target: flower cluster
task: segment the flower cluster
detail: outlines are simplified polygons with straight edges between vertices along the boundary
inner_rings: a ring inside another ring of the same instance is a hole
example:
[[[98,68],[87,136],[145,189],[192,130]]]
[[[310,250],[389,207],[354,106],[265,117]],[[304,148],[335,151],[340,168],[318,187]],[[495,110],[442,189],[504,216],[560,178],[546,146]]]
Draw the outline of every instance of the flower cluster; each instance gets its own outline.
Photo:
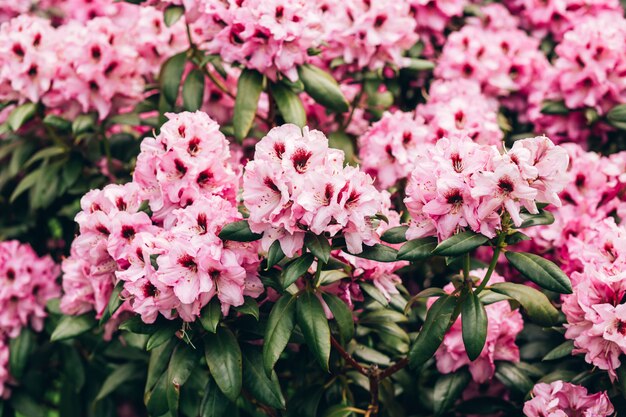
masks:
[[[315,3],[302,0],[293,1],[275,0],[251,0],[222,2],[214,0],[186,1],[186,18],[191,25],[193,38],[206,52],[218,54],[226,63],[238,63],[249,69],[254,69],[275,80],[279,73],[294,81],[298,79],[297,66],[307,62],[308,56],[307,49],[316,47],[320,41],[323,32],[321,14]]]
[[[32,0],[18,0],[14,1],[8,2],[3,2],[0,6],[0,24],[9,20],[15,17],[28,12],[32,4]]]
[[[0,26],[0,100],[42,102],[46,107],[69,116],[82,112],[96,111],[102,120],[112,111],[141,100],[147,80],[153,79],[165,57],[184,47],[184,34],[180,25],[176,28],[165,28],[160,11],[146,8],[140,10],[132,21],[132,28],[125,28],[115,24],[107,17],[99,17],[84,23],[73,21],[55,28],[48,21],[41,18],[22,15]]]
[[[0,242],[0,304],[2,308],[0,312],[0,399],[9,395],[8,388],[4,386],[10,379],[8,364],[9,355],[8,346],[8,339],[17,337],[23,327],[30,327],[37,331],[42,331],[44,319],[47,315],[45,308],[46,303],[60,294],[60,289],[56,281],[59,273],[59,269],[50,256],[39,257],[29,245],[21,243],[15,240]]]
[[[549,384],[545,383],[538,383],[533,389],[532,394],[533,398],[524,404],[523,412],[525,416],[532,417],[553,417],[576,416],[584,416],[605,417],[613,414],[614,408],[605,392],[600,392],[590,395],[585,387],[580,386],[558,380]]]
[[[519,362],[519,349],[514,340],[523,328],[524,323],[519,310],[512,310],[508,302],[502,301],[484,306],[488,320],[487,338],[481,354],[473,362],[468,358],[462,336],[462,320],[460,316],[447,332],[441,345],[435,355],[438,370],[445,374],[454,372],[462,367],[467,365],[474,381],[480,384],[487,382],[493,377],[495,370],[495,361],[502,360],[513,362]],[[496,273],[491,276],[490,283],[505,282],[504,278]],[[482,277],[486,274],[486,269],[470,271],[470,276]],[[448,293],[452,293],[455,289],[451,282],[443,288]],[[430,306],[435,300],[429,300]]]
[[[468,23],[460,30],[449,35],[435,70],[435,75],[440,78],[450,80],[466,78],[475,80],[480,83],[484,93],[490,96],[500,98],[505,106],[518,110],[525,108],[525,100],[533,83],[541,77],[548,65],[547,59],[539,49],[539,40],[529,36],[523,31],[514,27],[495,25],[500,21],[492,18],[484,22],[477,19]],[[489,7],[503,7],[495,4]]]
[[[542,82],[537,83],[529,99],[531,104],[528,110],[528,117],[535,125],[536,131],[544,131],[558,139],[581,142],[587,139],[591,132],[584,113],[584,109],[591,109],[602,116],[616,105],[623,103],[626,97],[625,77],[626,69],[626,60],[623,53],[623,46],[626,41],[626,18],[617,14],[606,14],[596,18],[589,18],[564,35],[563,40],[554,48],[557,57],[552,68],[547,73]],[[540,112],[545,101],[563,102],[570,112],[564,115],[547,115]],[[609,127],[603,124],[594,131],[602,136],[602,130]]]
[[[378,1],[358,0],[350,0],[341,2],[324,2],[320,7],[324,12],[325,29],[324,38],[327,44],[323,48],[323,58],[329,62],[339,60],[340,68],[345,71],[373,70],[380,69],[388,65],[399,67],[405,66],[406,60],[403,56],[403,52],[413,46],[418,41],[418,36],[415,31],[416,21],[410,14],[410,4],[405,1],[382,0]]]
[[[501,227],[501,212],[506,211],[516,226],[521,225],[520,211],[522,207],[530,213],[538,213],[536,202],[545,202],[557,206],[561,205],[558,194],[565,185],[568,156],[564,149],[554,145],[547,137],[540,137],[518,140],[508,152],[501,154],[496,147],[476,144],[469,137],[443,138],[433,145],[423,147],[417,156],[407,189],[405,203],[412,217],[412,223],[407,233],[407,238],[416,238],[436,234],[443,240],[455,233],[458,229],[467,227],[492,238]]]
[[[415,18],[417,25],[416,29],[419,34],[421,39],[432,42],[436,45],[442,45],[445,41],[445,30],[453,18],[462,16],[464,9],[470,2],[466,0],[454,0],[450,1],[442,0],[413,0],[411,3],[411,11]]]
[[[243,304],[245,296],[259,296],[263,289],[257,274],[259,263],[257,244],[224,242],[217,237],[224,225],[242,218],[233,201],[236,177],[226,162],[230,157],[227,143],[216,123],[200,112],[174,115],[163,125],[158,137],[143,141],[133,182],[122,185],[108,185],[104,189],[91,191],[81,199],[81,211],[76,217],[81,233],[73,242],[70,257],[63,262],[63,298],[60,305],[66,314],[79,314],[94,309],[98,318],[102,315],[115,286],[123,282],[121,296],[126,300],[121,311],[129,310],[140,315],[146,323],[154,322],[159,313],[168,319],[179,317],[186,321],[194,321],[202,309],[214,296],[220,301],[224,315],[228,314],[229,308]],[[147,200],[154,212],[151,216],[141,210],[142,202]]]
[[[250,214],[249,222],[252,232],[263,233],[262,246],[266,251],[274,240],[279,240],[284,253],[290,258],[302,247],[306,229],[318,235],[325,233],[332,237],[341,232],[351,253],[361,253],[363,243],[374,244],[375,234],[371,220],[383,207],[389,196],[376,190],[373,185],[371,177],[355,167],[343,166],[344,152],[328,148],[328,141],[322,132],[287,124],[273,129],[257,144],[254,160],[246,165],[243,184],[243,201]]]

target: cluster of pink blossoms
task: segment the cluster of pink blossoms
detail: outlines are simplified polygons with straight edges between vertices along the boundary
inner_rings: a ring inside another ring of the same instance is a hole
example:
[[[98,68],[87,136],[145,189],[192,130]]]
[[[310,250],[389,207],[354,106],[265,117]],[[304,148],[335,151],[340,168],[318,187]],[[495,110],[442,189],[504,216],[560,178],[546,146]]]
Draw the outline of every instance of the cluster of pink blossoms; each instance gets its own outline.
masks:
[[[501,147],[503,135],[497,124],[497,102],[482,95],[478,84],[470,80],[459,79],[450,81],[438,80],[431,85],[427,104],[419,105],[414,114],[397,111],[393,113],[385,113],[381,119],[370,127],[359,139],[359,156],[363,169],[375,178],[378,186],[382,188],[389,188],[399,181],[408,177],[414,167],[415,158],[419,153],[418,149],[425,144],[437,142],[440,138],[469,136],[476,143]]]
[[[16,100],[20,103],[26,101],[39,102],[58,113],[70,116],[82,112],[96,111],[101,119],[114,110],[143,100],[146,81],[154,78],[163,60],[185,47],[184,27],[167,28],[163,22],[162,13],[150,8],[139,9],[128,28],[113,23],[108,17],[99,17],[84,23],[73,21],[55,28],[45,19],[23,15],[0,25],[0,101]]]
[[[441,138],[436,144],[422,147],[416,158],[415,168],[411,174],[406,191],[405,203],[412,217],[412,221],[406,237],[412,239],[436,234],[442,240],[449,237],[461,228],[467,228],[493,238],[501,225],[501,214],[506,211],[515,225],[519,226],[523,222],[519,212],[523,206],[529,213],[537,213],[537,202],[549,203],[559,207],[561,203],[558,194],[566,184],[566,171],[568,164],[568,154],[563,148],[556,146],[546,137],[540,137],[518,140],[511,149],[502,154],[497,147],[477,144],[467,137]]]
[[[539,40],[529,36],[513,24],[506,24],[507,18],[512,19],[504,7],[498,4],[493,4],[483,9],[498,13],[486,14],[488,16],[495,15],[499,17],[481,20],[471,18],[462,29],[449,35],[435,69],[435,76],[442,79],[453,80],[461,78],[473,79],[480,83],[484,93],[490,96],[499,98],[505,106],[515,110],[524,110],[526,106],[526,98],[533,84],[542,77],[548,65],[547,59],[539,49]]]
[[[408,1],[380,0],[376,1],[362,0],[348,0],[340,2],[324,2],[319,6],[324,12],[325,31],[324,36],[325,43],[322,56],[324,60],[330,62],[335,59],[340,59],[340,69],[350,71],[357,71],[365,69],[374,70],[390,65],[401,67],[405,66],[407,61],[402,54],[417,42],[418,36],[415,31],[416,25],[415,18],[410,15],[411,8]]]
[[[445,30],[453,18],[462,16],[465,8],[470,2],[466,0],[411,0],[411,11],[415,18],[417,25],[417,31],[420,35],[420,39],[427,43],[431,43],[435,45],[440,45],[444,44],[446,39]]]
[[[323,34],[321,12],[314,3],[303,0],[290,1],[278,0],[252,0],[234,1],[202,0],[200,1],[184,1],[187,21],[191,24],[193,39],[207,52],[217,54],[227,63],[238,63],[249,69],[254,69],[274,79],[281,73],[293,81],[298,80],[297,66],[307,62],[308,56],[307,49],[317,47]]]
[[[154,322],[159,313],[170,319],[178,316],[187,321],[194,321],[202,309],[214,296],[220,300],[224,315],[228,314],[229,308],[243,304],[245,296],[257,297],[264,290],[256,273],[259,265],[258,248],[254,243],[223,242],[218,235],[224,225],[242,218],[233,201],[238,179],[227,166],[230,155],[225,137],[219,132],[217,124],[201,112],[172,115],[157,137],[143,141],[133,182],[123,185],[108,185],[102,190],[93,190],[81,199],[82,210],[76,217],[81,233],[73,242],[70,257],[64,261],[62,310],[68,314],[78,314],[94,309],[98,318],[102,315],[115,285],[123,281],[122,297],[126,301],[121,311],[128,310],[139,314],[146,323]],[[142,202],[147,200],[154,212],[152,217],[140,210]]]
[[[249,221],[251,231],[264,234],[261,243],[264,250],[268,250],[273,241],[278,240],[284,253],[291,258],[302,246],[305,233],[307,229],[318,235],[327,234],[332,237],[340,233],[345,239],[350,253],[361,253],[363,243],[375,244],[376,235],[371,218],[383,209],[389,198],[387,193],[377,191],[370,176],[354,167],[344,165],[344,152],[328,147],[328,141],[322,132],[287,124],[273,129],[257,144],[254,160],[246,164],[243,185],[243,201],[250,214]]]
[[[564,35],[563,39],[555,48],[557,57],[553,65],[543,78],[545,80],[536,84],[529,98],[530,104],[527,117],[535,124],[535,130],[545,132],[556,139],[580,142],[585,141],[591,132],[583,111],[588,108],[595,110],[600,116],[604,115],[615,106],[626,102],[626,57],[623,52],[626,41],[626,19],[621,15],[613,13],[593,18],[589,18]],[[546,115],[541,113],[542,103],[546,101],[563,101],[566,107],[572,111],[565,115]],[[595,133],[600,134],[609,127],[604,124],[595,128]]]
[[[0,304],[2,308],[0,312],[0,399],[9,394],[5,384],[10,378],[8,371],[8,339],[17,337],[23,327],[30,327],[41,332],[46,315],[45,306],[50,299],[60,296],[60,289],[56,281],[59,273],[59,269],[50,256],[39,257],[29,245],[13,240],[0,243]]]
[[[587,388],[558,380],[549,384],[545,383],[536,384],[533,389],[532,394],[533,398],[525,403],[523,410],[524,415],[528,417],[561,417],[572,416],[605,417],[614,414],[614,408],[605,392],[599,392],[595,394],[588,394]]]
[[[519,310],[512,310],[507,301],[485,305],[488,321],[487,338],[483,350],[477,359],[471,362],[467,355],[462,336],[462,317],[458,318],[445,335],[443,342],[435,354],[437,369],[444,374],[451,373],[467,365],[474,381],[480,384],[487,382],[493,377],[495,370],[495,361],[500,360],[512,362],[519,362],[519,349],[515,342],[517,335],[522,331],[524,323]],[[495,272],[490,279],[490,283],[505,282],[504,278]],[[486,269],[469,271],[471,276],[484,277]],[[452,293],[455,289],[453,284],[449,283],[443,289],[448,293]],[[429,307],[436,301],[430,298]]]

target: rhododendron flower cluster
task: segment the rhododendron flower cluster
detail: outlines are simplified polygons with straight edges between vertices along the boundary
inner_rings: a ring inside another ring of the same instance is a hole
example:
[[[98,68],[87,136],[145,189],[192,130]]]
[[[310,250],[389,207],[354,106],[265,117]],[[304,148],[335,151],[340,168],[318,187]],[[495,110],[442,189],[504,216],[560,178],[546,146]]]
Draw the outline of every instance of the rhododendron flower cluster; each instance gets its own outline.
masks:
[[[549,384],[543,383],[535,385],[532,392],[533,398],[525,403],[523,410],[525,416],[532,417],[554,417],[577,416],[586,416],[605,417],[613,414],[614,408],[605,392],[600,392],[590,395],[585,387],[580,386],[558,380]]]
[[[440,78],[450,80],[462,78],[473,79],[480,83],[484,93],[490,96],[501,98],[503,105],[516,110],[522,110],[526,108],[525,100],[533,84],[545,71],[549,63],[539,48],[539,40],[529,36],[523,31],[514,27],[496,26],[500,19],[489,19],[485,24],[476,18],[460,30],[449,35],[435,69],[435,75]],[[503,9],[501,5],[495,4],[489,7]]]
[[[556,146],[546,137],[540,137],[518,140],[508,152],[501,154],[496,147],[476,144],[467,137],[443,138],[433,145],[423,147],[415,161],[415,168],[410,177],[405,202],[413,221],[407,233],[407,238],[415,238],[437,234],[442,241],[460,229],[467,228],[493,238],[501,227],[501,213],[506,210],[514,225],[519,226],[522,222],[520,211],[522,207],[530,213],[537,213],[537,202],[550,203],[557,206],[561,205],[558,194],[566,184],[567,153],[563,148]]]
[[[417,30],[421,39],[432,42],[436,45],[442,45],[445,41],[444,31],[453,18],[463,16],[464,8],[470,3],[465,0],[415,0],[411,2],[411,12],[414,16],[417,23]]]
[[[481,354],[473,362],[468,358],[462,336],[462,317],[458,318],[448,331],[441,345],[435,355],[438,370],[445,374],[453,372],[467,365],[474,381],[480,384],[487,382],[493,377],[495,370],[495,365],[494,361],[501,360],[512,362],[519,362],[520,356],[518,347],[514,341],[523,328],[524,323],[521,314],[518,310],[512,310],[508,302],[502,301],[484,306],[488,319],[487,338]],[[505,282],[503,277],[495,273],[490,278],[490,283]],[[470,276],[485,277],[486,269],[470,271]],[[456,290],[451,282],[444,287],[444,291],[450,294]],[[429,300],[430,306],[435,300]]]
[[[230,0],[226,2],[211,0],[205,0],[194,2],[188,2],[186,17],[191,24],[193,37],[203,50],[220,55],[226,63],[238,63],[249,69],[255,69],[275,80],[280,73],[293,81],[298,79],[297,66],[307,62],[308,56],[307,49],[317,47],[323,32],[321,12],[316,6],[316,2],[275,0],[269,1],[252,0],[238,1]]]
[[[410,15],[410,4],[405,1],[383,1],[349,0],[342,2],[323,2],[320,8],[324,10],[323,16],[325,27],[324,38],[327,44],[323,48],[323,58],[329,62],[336,59],[340,60],[341,70],[354,71],[366,69],[373,70],[380,69],[387,65],[392,65],[398,67],[406,66],[407,60],[403,55],[404,51],[412,47],[419,40],[416,31],[416,19]]]
[[[203,307],[215,296],[220,300],[224,315],[228,314],[229,307],[243,304],[245,295],[257,297],[263,289],[257,275],[259,263],[257,245],[253,243],[224,242],[217,236],[224,225],[242,219],[233,202],[237,178],[228,164],[230,154],[226,140],[216,124],[204,112],[172,114],[156,138],[144,140],[137,164],[134,181],[125,185],[108,185],[104,189],[90,191],[81,201],[82,212],[75,218],[80,226],[80,234],[72,243],[72,255],[63,263],[65,292],[60,306],[67,314],[78,314],[94,309],[98,318],[102,315],[115,285],[123,281],[122,296],[126,301],[121,311],[129,310],[139,314],[146,323],[153,323],[160,313],[169,319],[179,316],[186,321],[195,321]],[[140,210],[142,201],[147,201],[154,212],[151,216]]]
[[[0,100],[42,102],[45,106],[65,115],[74,115],[81,112],[96,111],[101,119],[117,109],[143,100],[146,81],[153,79],[165,57],[183,48],[185,39],[182,25],[170,29],[165,27],[161,14],[153,9],[142,9],[133,20],[135,26],[124,29],[115,24],[107,17],[96,18],[83,23],[73,21],[55,28],[47,21],[41,18],[22,15],[0,26]]]
[[[332,237],[341,232],[351,253],[362,252],[362,244],[374,244],[375,234],[371,219],[381,210],[388,195],[377,191],[370,176],[351,166],[343,167],[344,153],[328,147],[328,141],[322,132],[287,124],[273,129],[257,144],[254,160],[246,164],[243,185],[243,195],[244,203],[250,214],[249,222],[252,232],[263,233],[262,246],[267,251],[273,241],[278,240],[284,253],[291,258],[302,246],[305,232],[309,230],[318,235],[326,233]]]

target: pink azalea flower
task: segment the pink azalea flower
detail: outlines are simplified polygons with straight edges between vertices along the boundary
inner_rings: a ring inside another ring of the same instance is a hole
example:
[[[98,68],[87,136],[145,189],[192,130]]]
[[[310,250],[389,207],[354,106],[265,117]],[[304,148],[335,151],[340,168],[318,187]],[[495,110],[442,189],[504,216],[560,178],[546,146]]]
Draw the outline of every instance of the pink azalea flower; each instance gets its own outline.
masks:
[[[525,416],[532,417],[562,417],[578,415],[583,416],[605,417],[613,414],[614,409],[605,391],[592,394],[588,394],[587,388],[558,380],[549,384],[545,383],[536,384],[533,389],[532,394],[533,398],[525,403],[523,410]]]

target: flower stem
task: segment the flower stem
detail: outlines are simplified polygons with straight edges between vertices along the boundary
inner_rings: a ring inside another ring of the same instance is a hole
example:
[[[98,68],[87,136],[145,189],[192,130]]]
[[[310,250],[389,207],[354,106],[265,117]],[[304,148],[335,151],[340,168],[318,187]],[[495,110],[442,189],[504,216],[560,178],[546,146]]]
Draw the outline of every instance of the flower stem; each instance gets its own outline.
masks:
[[[475,295],[477,295],[485,288],[495,269],[500,254],[503,247],[503,243],[506,236],[506,232],[501,232],[498,236],[491,261],[487,271],[481,283],[475,291]]]

